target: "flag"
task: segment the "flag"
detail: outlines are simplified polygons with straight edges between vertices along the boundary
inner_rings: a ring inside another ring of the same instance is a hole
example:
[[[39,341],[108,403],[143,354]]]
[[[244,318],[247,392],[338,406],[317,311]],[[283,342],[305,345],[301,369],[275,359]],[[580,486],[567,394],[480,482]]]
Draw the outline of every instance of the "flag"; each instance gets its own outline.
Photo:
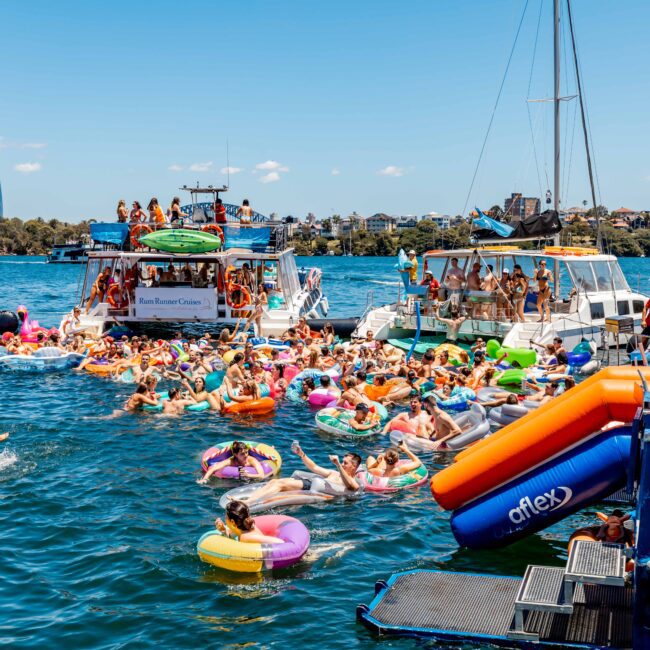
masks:
[[[514,227],[491,218],[486,215],[479,209],[475,207],[478,217],[473,220],[473,224],[475,228],[480,229],[490,230],[502,237],[508,237],[515,231]]]

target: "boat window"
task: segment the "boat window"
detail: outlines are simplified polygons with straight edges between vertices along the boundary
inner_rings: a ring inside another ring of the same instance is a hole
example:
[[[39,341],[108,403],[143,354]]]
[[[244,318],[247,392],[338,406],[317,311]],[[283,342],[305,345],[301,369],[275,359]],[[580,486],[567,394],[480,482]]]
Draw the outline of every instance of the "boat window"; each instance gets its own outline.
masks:
[[[626,280],[624,275],[617,261],[614,260],[609,263],[611,270],[611,276],[613,284],[614,289],[619,290],[629,291],[629,287]]]
[[[435,279],[442,284],[443,276],[445,269],[446,264],[449,258],[441,257],[433,257],[425,259],[426,266],[426,270],[430,271],[433,275]]]
[[[516,264],[520,265],[523,272],[528,278],[532,278],[534,274],[535,267],[533,257],[517,255],[513,257],[514,262],[513,266]],[[510,268],[511,272],[514,270]]]
[[[633,300],[633,313],[638,314],[638,313],[642,313],[644,306],[644,301],[640,300]]]
[[[608,261],[599,261],[595,262],[592,262],[593,271],[597,281],[597,286],[599,291],[611,291],[613,287],[611,272]]]
[[[617,309],[618,315],[628,315],[630,312],[629,306],[629,302],[625,300],[621,300],[623,301],[617,301]]]
[[[567,267],[573,279],[575,287],[581,292],[592,292],[596,290],[596,282],[592,271],[590,262],[586,261],[572,261],[567,263]]]
[[[590,303],[590,310],[592,319],[601,319],[605,317],[604,303]]]

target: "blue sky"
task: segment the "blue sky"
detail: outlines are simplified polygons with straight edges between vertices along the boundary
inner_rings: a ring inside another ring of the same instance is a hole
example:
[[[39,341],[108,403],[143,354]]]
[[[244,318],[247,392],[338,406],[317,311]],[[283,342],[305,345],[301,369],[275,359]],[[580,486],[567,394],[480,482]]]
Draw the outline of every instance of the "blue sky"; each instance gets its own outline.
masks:
[[[408,2],[198,2],[37,2],[1,4],[0,172],[6,216],[113,219],[118,198],[145,203],[155,194],[165,206],[183,183],[223,183],[228,139],[232,174],[227,202],[238,203],[246,196],[261,213],[327,216],[333,212],[421,214],[431,211],[461,213],[525,0],[433,0]],[[640,1],[574,0],[574,12],[602,202],[609,207],[650,208],[650,131],[647,123],[650,89],[648,81],[650,4]],[[540,2],[542,18],[530,97],[539,98],[551,95],[551,0],[530,0],[522,32],[469,205],[488,208],[515,190],[535,197],[548,188],[544,170],[552,180],[552,113],[550,104],[529,104],[541,177],[537,176],[526,102]],[[563,108],[565,153],[563,206],[577,205],[589,196],[579,121],[574,124],[575,101]]]

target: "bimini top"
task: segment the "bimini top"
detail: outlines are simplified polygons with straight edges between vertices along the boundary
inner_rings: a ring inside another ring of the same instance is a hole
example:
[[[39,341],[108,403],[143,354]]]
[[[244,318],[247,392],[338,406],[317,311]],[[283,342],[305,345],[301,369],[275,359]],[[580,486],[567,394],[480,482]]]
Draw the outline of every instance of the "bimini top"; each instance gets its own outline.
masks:
[[[617,260],[615,255],[600,253],[597,248],[577,247],[566,247],[552,246],[534,250],[525,250],[513,245],[501,245],[499,246],[484,246],[468,249],[446,250],[429,250],[424,253],[424,257],[431,258],[448,258],[452,257],[467,258],[479,254],[494,257],[510,257],[514,256],[531,257],[550,257],[564,261],[576,261],[583,257],[593,261],[613,261]]]

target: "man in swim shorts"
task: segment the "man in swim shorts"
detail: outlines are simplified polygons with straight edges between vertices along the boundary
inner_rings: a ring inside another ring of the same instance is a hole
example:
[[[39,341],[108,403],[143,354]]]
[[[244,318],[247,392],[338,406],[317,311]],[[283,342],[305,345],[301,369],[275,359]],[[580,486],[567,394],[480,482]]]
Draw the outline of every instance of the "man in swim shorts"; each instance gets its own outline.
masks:
[[[292,478],[272,479],[263,486],[246,497],[242,499],[248,502],[258,501],[283,492],[298,491],[325,492],[327,488],[329,482],[333,487],[342,489],[344,493],[356,493],[360,487],[355,477],[361,462],[361,457],[355,453],[347,453],[341,461],[336,455],[328,456],[336,469],[332,470],[321,467],[305,454],[299,444],[295,444],[291,450],[302,460],[308,471],[318,476],[312,479],[306,478]]]
[[[443,447],[445,442],[449,439],[458,435],[463,432],[459,426],[448,413],[438,407],[435,397],[429,395],[424,402],[424,406],[427,413],[431,416],[431,420],[434,428],[435,438],[438,447]]]

